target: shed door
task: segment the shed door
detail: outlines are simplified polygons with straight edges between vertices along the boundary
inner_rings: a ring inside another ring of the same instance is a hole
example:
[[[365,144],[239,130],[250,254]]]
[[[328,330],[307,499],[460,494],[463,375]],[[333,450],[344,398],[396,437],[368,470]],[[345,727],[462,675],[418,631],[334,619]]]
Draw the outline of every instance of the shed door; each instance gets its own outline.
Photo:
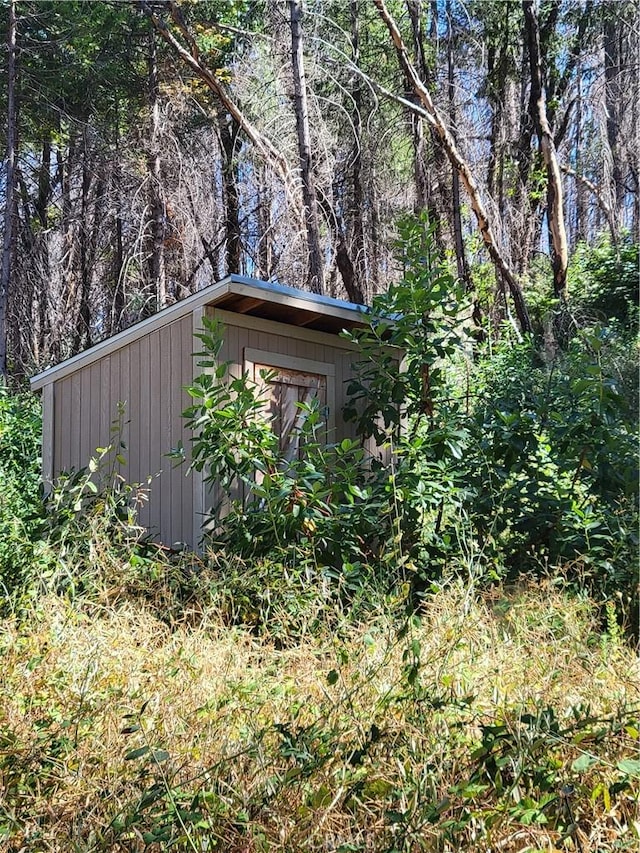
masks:
[[[300,442],[300,431],[304,423],[305,413],[300,404],[308,404],[317,399],[321,408],[327,408],[327,375],[284,368],[274,368],[270,365],[254,363],[254,381],[262,387],[274,430],[279,437],[280,450],[286,460],[298,459],[301,453]]]

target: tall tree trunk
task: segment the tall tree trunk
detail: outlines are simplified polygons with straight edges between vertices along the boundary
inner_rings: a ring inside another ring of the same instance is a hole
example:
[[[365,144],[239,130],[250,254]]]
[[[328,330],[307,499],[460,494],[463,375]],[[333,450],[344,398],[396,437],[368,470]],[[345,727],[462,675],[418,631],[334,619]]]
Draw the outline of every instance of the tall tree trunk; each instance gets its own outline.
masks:
[[[149,254],[149,277],[153,298],[147,298],[143,314],[147,316],[163,308],[167,301],[165,260],[164,255],[166,211],[163,197],[160,149],[160,105],[155,32],[152,30],[149,35],[148,78],[149,103],[151,111],[150,153],[148,158],[150,223],[151,242]]]
[[[415,205],[415,212],[419,213],[424,210],[429,210],[430,200],[430,183],[427,165],[427,149],[424,130],[424,125],[420,117],[412,115],[412,137],[414,153],[414,176],[416,196]],[[427,83],[427,63],[424,44],[423,29],[423,17],[422,0],[407,0],[407,7],[412,27],[413,44],[416,58],[417,69],[423,82]],[[440,226],[435,211],[430,210],[431,217],[439,229]]]
[[[115,207],[115,246],[112,270],[113,292],[110,319],[110,334],[114,334],[123,328],[125,305],[124,278],[124,257],[122,209],[123,205],[122,196],[122,174],[120,144],[120,104],[116,95],[115,108],[115,160],[113,173],[114,179]]]
[[[455,237],[452,241],[453,224],[450,187],[446,170],[446,157],[439,135],[430,124],[426,135],[423,121],[419,116],[411,114],[414,152],[414,170],[416,190],[416,212],[428,211],[430,221],[435,225],[435,237],[438,248],[443,252],[455,251]],[[421,81],[427,87],[432,84],[433,75],[430,70],[425,43],[423,22],[424,14],[422,0],[407,0],[407,8],[411,22],[414,51],[417,58],[416,70]],[[430,39],[433,45],[437,43],[438,18],[438,2],[431,2]],[[412,81],[403,69],[409,90],[413,88]],[[399,61],[402,69],[402,59],[399,55]],[[451,225],[450,233],[447,225]]]
[[[295,112],[302,191],[309,258],[307,284],[310,291],[321,294],[324,290],[322,253],[320,246],[318,205],[315,185],[312,172],[312,158],[303,54],[302,29],[302,10],[300,0],[289,0],[291,33],[292,61]]]
[[[460,182],[457,169],[452,168],[452,215],[457,273],[458,277],[464,284],[468,292],[473,288],[463,240],[460,192]],[[452,129],[456,133],[457,119],[455,97],[454,47],[451,5],[450,0],[446,0],[446,14],[448,23],[447,38],[447,65],[448,87],[449,116]]]
[[[452,165],[458,172],[461,181],[465,188],[471,204],[484,245],[495,266],[497,277],[505,282],[509,290],[520,326],[523,332],[530,333],[532,328],[523,294],[520,285],[498,247],[492,231],[490,218],[483,201],[478,184],[467,163],[459,152],[457,145],[445,122],[437,109],[427,88],[422,82],[410,60],[401,35],[396,23],[389,13],[383,0],[373,0],[391,36],[402,67],[422,105],[420,113],[437,132],[442,142],[443,148]]]
[[[90,149],[89,128],[85,127],[83,138],[81,200],[79,230],[79,258],[78,291],[76,295],[77,309],[73,346],[74,353],[82,351],[93,343],[91,332],[92,310],[92,289],[95,276],[99,241],[104,220],[105,182],[103,174],[104,165],[96,161],[95,153]]]
[[[9,17],[7,38],[8,60],[7,106],[7,141],[5,179],[6,183],[5,194],[4,227],[2,261],[0,276],[0,379],[6,380],[8,372],[7,367],[7,310],[12,278],[12,265],[15,241],[14,225],[16,152],[18,143],[17,130],[16,84],[17,76],[17,59],[16,40],[17,26],[15,0],[10,0],[8,12]]]
[[[218,121],[218,129],[222,155],[222,181],[223,203],[225,213],[226,259],[227,274],[239,274],[241,270],[241,240],[240,217],[240,204],[238,192],[236,160],[236,148],[239,126],[236,120],[226,112],[222,104],[218,103],[216,109]]]
[[[34,240],[33,259],[37,257],[41,267],[41,280],[48,283],[50,275],[49,271],[48,236],[47,232],[49,225],[49,207],[51,202],[52,190],[51,172],[52,142],[50,133],[46,133],[42,143],[42,149],[40,166],[38,174],[38,192],[35,207],[40,227],[36,239]],[[33,361],[39,366],[42,362],[46,343],[47,322],[50,294],[47,286],[43,287],[34,286],[33,291],[33,327],[32,337]]]
[[[532,141],[535,128],[529,108],[528,82],[530,78],[529,64],[525,41],[525,29],[523,25],[521,41],[523,45],[520,72],[519,113],[520,117],[518,137],[515,147],[516,175],[511,208],[513,221],[518,223],[517,227],[512,227],[511,252],[515,269],[520,276],[528,270],[535,240],[536,228],[536,210],[531,200],[530,189],[530,182],[533,162]]]
[[[271,213],[271,194],[264,165],[260,165],[258,169],[258,195],[257,212],[258,234],[258,276],[264,280],[269,280],[272,274],[274,262],[273,257],[273,247]]]
[[[80,237],[80,253],[79,300],[73,348],[76,353],[86,349],[90,342],[90,322],[91,318],[90,301],[90,289],[91,277],[89,263],[89,199],[91,184],[91,172],[88,161],[87,142],[87,129],[84,131],[83,150],[81,204],[79,233]]]
[[[487,78],[486,83],[487,95],[491,108],[491,129],[487,184],[489,194],[493,199],[498,209],[500,220],[504,227],[507,210],[504,181],[505,171],[505,159],[511,119],[516,111],[512,102],[514,87],[509,72],[509,53],[512,49],[510,42],[511,27],[510,22],[511,5],[510,0],[504,0],[504,15],[500,36],[493,45],[490,40],[487,49]]]
[[[540,50],[540,30],[533,0],[523,0],[523,7],[526,25],[531,74],[531,86],[530,107],[547,173],[547,214],[552,246],[552,261],[555,296],[566,300],[566,283],[568,264],[568,252],[564,213],[562,179],[557,156],[553,134],[547,117],[545,88],[543,81],[542,61]]]
[[[606,130],[611,166],[612,201],[611,206],[618,236],[623,220],[625,189],[620,160],[619,142],[621,94],[622,67],[622,53],[620,45],[620,34],[615,14],[611,11],[604,16],[604,38],[605,88]]]
[[[353,108],[352,117],[354,133],[351,174],[352,184],[352,196],[351,217],[353,238],[352,243],[352,254],[354,259],[355,279],[354,295],[349,294],[351,301],[364,302],[364,292],[367,282],[366,255],[364,223],[364,194],[362,180],[362,121],[363,99],[363,85],[360,78],[356,76],[352,90]],[[351,50],[352,62],[357,65],[360,57],[358,0],[350,0]]]
[[[588,210],[586,188],[583,182],[579,180],[575,182],[575,212],[574,235],[574,248],[580,242],[586,240],[589,231]],[[582,91],[583,87],[582,74],[580,70],[577,82],[578,88],[576,114],[576,122],[574,138],[574,158],[577,173],[582,173],[582,150],[583,146],[582,129],[582,116],[583,108]],[[616,239],[616,234],[612,235],[614,243]]]

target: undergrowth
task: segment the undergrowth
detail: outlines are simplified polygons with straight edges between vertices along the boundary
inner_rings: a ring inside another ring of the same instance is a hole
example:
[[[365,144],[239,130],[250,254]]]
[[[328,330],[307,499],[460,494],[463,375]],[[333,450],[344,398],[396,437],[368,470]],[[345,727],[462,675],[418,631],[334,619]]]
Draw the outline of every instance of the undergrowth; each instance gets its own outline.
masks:
[[[462,323],[467,298],[433,252],[432,234],[421,221],[401,224],[405,278],[375,304],[369,328],[353,334],[361,355],[346,414],[362,439],[374,435],[386,450],[380,459],[368,456],[359,440],[332,442],[317,406],[302,406],[298,458],[283,457],[256,384],[218,362],[220,329],[210,324],[200,333],[205,370],[188,390],[194,402],[185,415],[194,432],[191,465],[229,493],[212,507],[201,553],[176,553],[152,541],[136,520],[151,483],[129,484],[121,478],[123,407],[106,446],[97,450],[86,469],[63,474],[42,504],[38,480],[38,408],[33,398],[0,392],[0,531],[0,846],[9,853],[128,851],[438,851],[596,851],[638,849],[640,777],[638,660],[632,648],[637,619],[637,356],[628,283],[609,301],[606,284],[618,262],[601,246],[581,308],[597,308],[601,325],[581,326],[565,315],[563,345],[551,353],[533,341],[486,342],[491,351],[472,350]],[[622,299],[626,308],[618,318],[604,314]]]
[[[279,649],[276,638],[230,627],[213,605],[200,611],[198,624],[167,625],[151,605],[123,599],[118,606],[47,596],[24,622],[5,621],[0,637],[4,665],[0,683],[0,833],[7,851],[280,850],[572,850],[637,849],[640,763],[637,759],[639,694],[637,660],[618,635],[598,632],[592,604],[548,585],[497,587],[485,595],[458,580],[434,590],[425,602],[423,617],[406,617],[398,601],[370,613],[366,623],[342,622],[337,631],[317,626],[294,645]]]

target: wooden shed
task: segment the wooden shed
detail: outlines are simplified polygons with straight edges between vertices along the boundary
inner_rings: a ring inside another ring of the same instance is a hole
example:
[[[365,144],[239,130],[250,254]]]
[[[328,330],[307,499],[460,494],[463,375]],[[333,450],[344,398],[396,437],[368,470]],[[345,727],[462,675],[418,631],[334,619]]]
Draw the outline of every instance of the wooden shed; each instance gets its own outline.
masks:
[[[165,455],[182,440],[187,451],[191,444],[181,414],[191,401],[184,389],[202,370],[192,355],[200,346],[193,333],[201,329],[203,314],[223,322],[225,331],[221,360],[232,362],[232,372],[240,376],[245,370],[258,379],[260,368],[270,368],[282,400],[307,399],[311,389],[320,396],[326,409],[331,441],[352,435],[352,428],[342,420],[342,408],[355,347],[339,336],[340,330],[361,325],[364,307],[274,284],[232,275],[31,379],[31,389],[43,391],[43,478],[46,485],[62,471],[85,467],[97,448],[110,444],[110,429],[120,402],[126,405],[124,437],[126,463],[121,472],[128,482],[142,482],[154,474],[148,502],[141,511],[140,523],[163,543],[197,546],[208,500],[201,476],[194,472],[186,477],[187,466],[175,466]]]

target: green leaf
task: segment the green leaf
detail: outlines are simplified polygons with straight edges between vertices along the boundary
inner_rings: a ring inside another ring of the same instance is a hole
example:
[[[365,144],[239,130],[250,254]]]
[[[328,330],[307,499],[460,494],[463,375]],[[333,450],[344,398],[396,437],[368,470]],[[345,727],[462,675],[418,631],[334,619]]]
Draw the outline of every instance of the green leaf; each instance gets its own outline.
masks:
[[[169,759],[170,755],[166,750],[160,749],[156,749],[158,750],[153,750],[152,755],[153,760],[157,763],[163,762]]]
[[[150,746],[144,746],[131,750],[124,755],[124,760],[128,761],[135,760],[146,755],[150,752]]]
[[[327,683],[331,686],[335,685],[340,677],[338,673],[334,668],[327,674]]]
[[[640,760],[636,759],[624,759],[616,763],[617,768],[624,774],[633,778],[640,778]]]
[[[571,766],[572,770],[577,773],[583,773],[588,771],[594,764],[598,763],[598,759],[594,756],[588,753],[584,753],[574,760]]]

